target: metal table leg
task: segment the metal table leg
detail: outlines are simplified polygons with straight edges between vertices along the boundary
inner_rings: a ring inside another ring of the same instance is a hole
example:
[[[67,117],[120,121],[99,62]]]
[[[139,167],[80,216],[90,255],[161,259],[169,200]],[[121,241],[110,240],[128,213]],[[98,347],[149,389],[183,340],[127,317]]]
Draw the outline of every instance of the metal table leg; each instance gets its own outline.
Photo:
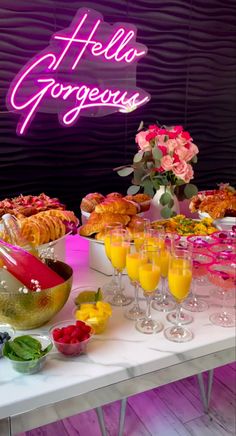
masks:
[[[11,417],[0,420],[0,436],[12,436],[11,423]]]
[[[103,410],[102,407],[97,407],[96,410],[97,415],[100,428],[102,436],[106,436],[107,434],[106,428],[104,420]]]
[[[204,411],[206,413],[208,413],[210,400],[211,396],[212,387],[213,381],[214,369],[207,371],[208,376],[207,385],[207,389],[205,386],[203,377],[203,373],[197,374],[198,381],[199,385],[201,398],[203,403]]]
[[[121,400],[120,414],[119,423],[119,427],[118,436],[123,436],[124,426],[125,422],[126,408],[127,402],[127,398],[125,398]]]

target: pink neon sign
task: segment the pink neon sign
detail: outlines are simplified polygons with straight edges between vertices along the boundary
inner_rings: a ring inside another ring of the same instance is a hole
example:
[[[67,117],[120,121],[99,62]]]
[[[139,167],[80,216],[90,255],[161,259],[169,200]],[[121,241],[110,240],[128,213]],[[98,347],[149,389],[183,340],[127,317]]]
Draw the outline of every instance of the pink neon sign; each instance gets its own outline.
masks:
[[[112,26],[104,22],[101,14],[93,10],[83,8],[78,11],[69,28],[63,30],[53,35],[48,47],[41,52],[25,65],[11,83],[8,93],[7,100],[8,109],[18,111],[21,115],[17,128],[17,134],[25,134],[37,112],[52,113],[57,113],[60,123],[64,126],[73,125],[78,119],[80,115],[89,116],[101,116],[118,111],[123,112],[129,112],[146,103],[151,97],[143,90],[136,87],[136,71],[137,61],[146,54],[147,50],[146,46],[136,42],[136,29],[134,25],[118,23]]]

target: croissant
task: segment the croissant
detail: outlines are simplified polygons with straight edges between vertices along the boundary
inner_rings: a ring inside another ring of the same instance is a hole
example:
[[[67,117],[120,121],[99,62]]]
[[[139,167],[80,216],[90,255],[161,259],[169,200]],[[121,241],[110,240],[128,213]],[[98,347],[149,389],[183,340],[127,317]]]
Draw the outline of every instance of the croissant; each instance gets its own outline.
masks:
[[[106,199],[106,200],[95,207],[95,212],[100,214],[109,212],[111,213],[129,215],[135,215],[138,211],[139,213],[138,207],[139,206],[135,204],[122,198],[118,198],[114,199]]]
[[[98,233],[103,231],[106,225],[108,225],[113,224],[118,222],[125,226],[130,221],[130,217],[128,215],[109,213],[111,212],[101,214],[99,213],[93,212],[90,216],[86,224],[80,227],[80,228],[79,232],[81,236],[89,236],[95,233]]]
[[[95,192],[96,193],[91,193],[86,195],[82,200],[80,206],[81,210],[85,211],[90,213],[94,211],[96,205],[102,202],[105,198],[102,194]]]
[[[149,195],[140,193],[142,194],[131,195],[127,195],[124,199],[138,203],[140,208],[140,212],[143,212],[149,210],[150,206],[151,198]]]

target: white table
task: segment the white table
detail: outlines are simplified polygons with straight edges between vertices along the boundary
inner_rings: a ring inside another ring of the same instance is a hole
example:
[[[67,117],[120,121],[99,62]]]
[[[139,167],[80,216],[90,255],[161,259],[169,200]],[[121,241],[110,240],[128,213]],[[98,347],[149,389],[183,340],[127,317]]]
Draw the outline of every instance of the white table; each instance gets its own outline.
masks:
[[[24,376],[11,369],[8,361],[0,358],[0,436],[7,436],[10,426],[12,434],[25,431],[102,405],[141,392],[232,362],[235,358],[235,329],[214,326],[208,321],[209,312],[194,314],[195,320],[189,327],[194,331],[194,339],[190,342],[183,344],[172,343],[166,340],[162,332],[151,336],[142,334],[135,330],[133,322],[123,318],[123,308],[114,308],[114,314],[110,321],[109,327],[103,335],[95,336],[89,345],[87,355],[74,358],[65,357],[55,351],[50,354],[46,365],[42,372],[29,376]],[[68,255],[67,260],[74,269],[74,281],[73,288],[80,285],[89,284],[99,286],[107,281],[108,277],[88,268],[88,242],[77,236],[69,236],[67,242]],[[56,317],[51,324],[60,320],[72,318],[73,302],[72,297],[63,309]],[[163,321],[166,327],[169,323],[165,319],[165,315],[153,311],[153,315]],[[49,325],[37,330],[41,332],[47,332]]]

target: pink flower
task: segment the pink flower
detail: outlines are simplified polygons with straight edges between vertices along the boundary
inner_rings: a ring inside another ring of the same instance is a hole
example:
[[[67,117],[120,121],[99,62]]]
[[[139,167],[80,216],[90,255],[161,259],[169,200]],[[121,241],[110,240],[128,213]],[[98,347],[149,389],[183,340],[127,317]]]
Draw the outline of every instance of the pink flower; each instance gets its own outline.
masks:
[[[164,145],[159,145],[159,143],[157,147],[161,150],[163,156],[167,155],[168,151],[167,152],[167,147]]]
[[[186,183],[188,183],[193,177],[193,171],[191,165],[186,163],[187,162],[183,160],[178,163],[174,165],[173,171],[176,176],[177,177],[181,179]]]
[[[190,134],[188,133],[190,132],[184,131],[181,133],[182,138],[186,139],[186,141],[190,140],[191,138]]]
[[[161,158],[161,167],[166,171],[172,171],[174,167],[174,162],[173,158],[169,155],[166,155]]]
[[[157,133],[154,131],[149,131],[146,135],[146,139],[147,141],[151,141],[153,139],[157,136]]]
[[[175,152],[174,151],[178,146],[177,138],[175,139],[170,139],[165,142],[165,144],[169,153]]]
[[[187,162],[191,160],[199,151],[197,146],[194,144],[190,142],[191,143],[187,143],[185,146],[179,147],[175,150],[176,154],[178,155],[180,159],[185,161]]]
[[[138,145],[140,149],[140,150],[145,151],[151,151],[152,148],[148,141],[146,139],[147,132],[145,131],[141,131],[136,135],[135,140],[135,141]]]

